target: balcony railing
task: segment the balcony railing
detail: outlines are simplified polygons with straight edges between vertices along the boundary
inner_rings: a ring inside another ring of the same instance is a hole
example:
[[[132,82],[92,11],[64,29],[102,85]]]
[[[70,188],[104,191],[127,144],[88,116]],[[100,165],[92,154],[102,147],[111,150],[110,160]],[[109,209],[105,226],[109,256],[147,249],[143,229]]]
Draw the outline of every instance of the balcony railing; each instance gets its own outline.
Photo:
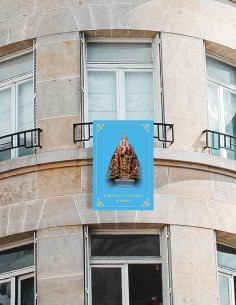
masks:
[[[155,123],[154,124],[154,138],[163,143],[174,143],[174,126],[173,124]],[[81,142],[89,141],[93,136],[92,131],[92,127],[93,123],[92,122],[89,122],[85,123],[81,123],[73,124],[73,139],[74,143]]]
[[[22,147],[27,149],[39,147],[42,148],[40,141],[40,133],[43,131],[39,128],[35,128],[37,129],[32,129],[19,132],[6,135],[0,137],[0,152],[11,150],[17,148],[22,148]]]
[[[202,132],[206,134],[206,145],[203,149],[208,148],[218,150],[222,149],[221,148],[232,151],[236,151],[236,137],[231,135],[226,134],[210,130],[205,130]]]

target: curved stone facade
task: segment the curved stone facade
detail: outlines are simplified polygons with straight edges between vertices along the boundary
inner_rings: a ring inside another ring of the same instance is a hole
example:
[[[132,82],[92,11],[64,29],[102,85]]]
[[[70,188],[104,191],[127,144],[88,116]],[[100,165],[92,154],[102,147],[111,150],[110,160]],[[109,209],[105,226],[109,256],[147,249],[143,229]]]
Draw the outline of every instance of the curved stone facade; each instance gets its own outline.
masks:
[[[93,229],[140,232],[151,229],[159,232],[168,226],[170,233],[168,269],[163,257],[163,293],[164,305],[173,304],[218,304],[217,264],[215,242],[219,242],[236,247],[236,161],[210,155],[208,149],[204,149],[206,140],[203,131],[208,128],[206,53],[210,53],[232,63],[236,64],[236,5],[229,1],[199,0],[99,0],[58,0],[54,1],[38,0],[12,0],[0,3],[0,54],[2,58],[28,48],[34,48],[35,60],[36,127],[43,130],[41,140],[42,148],[37,148],[36,154],[0,162],[0,245],[6,245],[14,240],[21,240],[35,232],[37,236],[37,259],[36,263],[37,305],[84,304],[84,270],[83,225]],[[174,124],[175,141],[164,148],[154,148],[154,189],[155,211],[92,211],[92,149],[73,143],[73,124],[83,121],[82,97],[83,93],[82,82],[83,68],[81,64],[81,31],[86,37],[130,39],[156,39],[160,34],[161,66],[165,122]],[[169,278],[168,288],[164,278]],[[168,295],[169,287],[173,292]]]

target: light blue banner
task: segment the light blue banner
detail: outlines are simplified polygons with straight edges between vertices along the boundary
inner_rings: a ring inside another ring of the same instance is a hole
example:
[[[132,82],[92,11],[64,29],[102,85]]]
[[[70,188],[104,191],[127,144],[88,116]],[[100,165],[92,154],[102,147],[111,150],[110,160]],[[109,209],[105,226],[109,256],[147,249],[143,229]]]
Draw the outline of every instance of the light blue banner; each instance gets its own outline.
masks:
[[[93,210],[153,210],[153,126],[153,121],[120,121],[93,121]]]

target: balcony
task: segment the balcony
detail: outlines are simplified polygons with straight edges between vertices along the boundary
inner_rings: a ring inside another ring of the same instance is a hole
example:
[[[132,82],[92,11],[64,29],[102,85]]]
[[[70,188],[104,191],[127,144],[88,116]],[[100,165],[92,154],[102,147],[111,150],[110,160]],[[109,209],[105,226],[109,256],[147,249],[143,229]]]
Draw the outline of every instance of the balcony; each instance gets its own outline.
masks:
[[[205,132],[206,136],[206,145],[204,149],[208,148],[211,150],[211,154],[219,156],[230,159],[236,160],[236,137],[231,135],[222,133],[220,132],[209,130],[203,130],[203,135]]]
[[[173,124],[155,123],[154,124],[154,139],[156,139],[164,145],[167,143],[171,143],[170,144],[174,143],[174,126]],[[75,143],[88,141],[93,138],[92,128],[93,124],[92,122],[89,122],[85,123],[79,123],[73,124],[73,142]]]
[[[38,147],[42,148],[40,139],[40,135],[42,131],[40,128],[35,128],[37,129],[32,129],[19,132],[6,135],[0,137],[0,161],[12,158],[13,157],[25,155],[34,153],[32,149]],[[14,149],[18,149],[18,153],[11,153]]]

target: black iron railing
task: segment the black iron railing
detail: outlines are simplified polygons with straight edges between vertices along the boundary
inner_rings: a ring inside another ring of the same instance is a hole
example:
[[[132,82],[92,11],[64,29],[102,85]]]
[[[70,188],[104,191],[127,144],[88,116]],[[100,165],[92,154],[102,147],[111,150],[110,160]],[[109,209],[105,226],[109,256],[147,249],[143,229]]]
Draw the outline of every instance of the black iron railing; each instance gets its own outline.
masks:
[[[218,150],[222,149],[220,148],[226,149],[232,151],[236,151],[236,137],[231,135],[226,134],[210,130],[205,130],[202,132],[206,134],[206,145],[203,149],[208,148]]]
[[[154,124],[154,138],[159,140],[160,142],[165,143],[173,143],[174,141],[174,126],[173,124],[155,123]],[[74,143],[88,141],[92,138],[93,138],[92,131],[92,127],[93,123],[91,122],[87,122],[89,123],[81,123],[73,124],[73,139]]]
[[[23,147],[27,149],[31,148],[42,147],[40,141],[40,133],[43,131],[39,128],[35,128],[37,129],[32,129],[19,132],[6,135],[0,137],[0,152]]]

